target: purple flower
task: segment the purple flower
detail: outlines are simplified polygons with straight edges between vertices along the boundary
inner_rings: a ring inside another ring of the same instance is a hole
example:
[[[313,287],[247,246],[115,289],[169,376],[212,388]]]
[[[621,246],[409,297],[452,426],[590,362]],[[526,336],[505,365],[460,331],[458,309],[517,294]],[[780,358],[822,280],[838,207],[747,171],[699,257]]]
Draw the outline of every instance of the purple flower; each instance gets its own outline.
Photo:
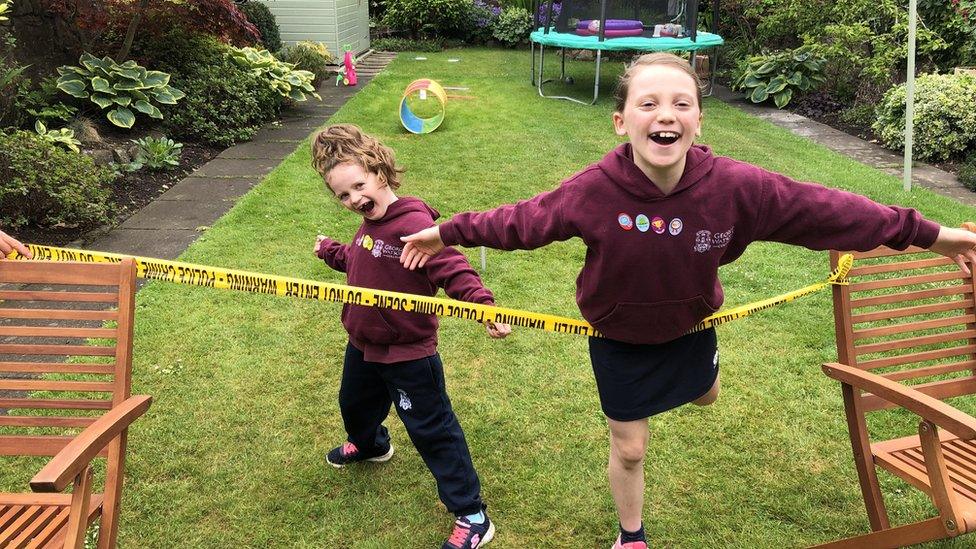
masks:
[[[544,2],[540,4],[538,12],[539,21],[544,24],[548,16],[548,2]],[[561,2],[553,2],[552,7],[552,25],[557,20],[561,12]]]

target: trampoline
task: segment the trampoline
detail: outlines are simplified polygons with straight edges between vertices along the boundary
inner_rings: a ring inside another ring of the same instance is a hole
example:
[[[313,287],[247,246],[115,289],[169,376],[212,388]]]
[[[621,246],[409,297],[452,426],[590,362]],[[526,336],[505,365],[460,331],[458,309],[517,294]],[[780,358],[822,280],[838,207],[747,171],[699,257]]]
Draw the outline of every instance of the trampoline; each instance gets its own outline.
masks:
[[[718,0],[712,0],[712,32],[697,31],[698,0],[561,0],[559,12],[554,12],[554,0],[549,0],[544,6],[546,16],[541,18],[538,10],[535,15],[537,30],[530,34],[532,82],[541,97],[566,100],[582,104],[595,104],[599,95],[600,72],[602,53],[608,51],[659,52],[690,52],[692,66],[696,67],[696,53],[701,50],[716,48],[724,44],[724,39],[715,32],[718,12]],[[546,46],[562,49],[560,80],[565,82],[565,57],[567,49],[595,51],[595,72],[593,96],[589,102],[568,96],[558,95],[545,95],[543,85],[553,80],[543,79]],[[634,36],[612,37],[619,28],[635,28],[643,32]],[[536,71],[536,45],[539,51],[538,75]],[[715,71],[711,70],[709,93],[714,80]],[[712,67],[717,57],[717,53],[712,60]]]

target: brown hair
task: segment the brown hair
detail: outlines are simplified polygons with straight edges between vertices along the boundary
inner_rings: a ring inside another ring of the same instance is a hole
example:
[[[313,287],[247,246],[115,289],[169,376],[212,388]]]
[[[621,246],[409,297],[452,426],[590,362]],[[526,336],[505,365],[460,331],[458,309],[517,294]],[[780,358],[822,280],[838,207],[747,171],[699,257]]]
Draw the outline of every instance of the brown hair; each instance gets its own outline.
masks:
[[[696,72],[686,60],[674,54],[665,52],[657,52],[639,56],[630,63],[619,79],[615,90],[614,97],[616,101],[616,112],[623,112],[629,90],[630,81],[640,68],[659,65],[675,68],[689,75],[694,80],[698,105],[700,110],[702,105],[702,91],[703,85],[700,78]]]
[[[351,162],[359,165],[367,172],[376,174],[380,181],[395,190],[400,186],[400,176],[405,170],[395,165],[395,155],[392,149],[365,133],[357,126],[350,124],[335,124],[324,129],[315,136],[311,146],[313,167],[324,179],[330,170],[341,164]]]

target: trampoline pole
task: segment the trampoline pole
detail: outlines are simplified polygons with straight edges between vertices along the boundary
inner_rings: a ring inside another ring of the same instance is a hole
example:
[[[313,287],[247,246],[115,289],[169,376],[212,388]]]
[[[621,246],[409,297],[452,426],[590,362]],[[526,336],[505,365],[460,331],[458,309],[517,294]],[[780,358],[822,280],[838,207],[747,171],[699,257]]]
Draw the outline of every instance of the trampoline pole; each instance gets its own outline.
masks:
[[[590,106],[596,103],[598,97],[599,89],[600,76],[601,58],[602,50],[598,49],[596,55],[596,68],[594,90],[593,100],[591,101]]]
[[[544,46],[541,42],[539,45],[539,70],[537,82],[539,96],[545,97],[543,93],[542,89],[544,74]]]
[[[535,86],[536,80],[536,70],[535,47],[535,42],[530,42],[531,67],[531,84]]]
[[[566,48],[561,48],[561,74],[560,79],[565,82],[565,60]]]

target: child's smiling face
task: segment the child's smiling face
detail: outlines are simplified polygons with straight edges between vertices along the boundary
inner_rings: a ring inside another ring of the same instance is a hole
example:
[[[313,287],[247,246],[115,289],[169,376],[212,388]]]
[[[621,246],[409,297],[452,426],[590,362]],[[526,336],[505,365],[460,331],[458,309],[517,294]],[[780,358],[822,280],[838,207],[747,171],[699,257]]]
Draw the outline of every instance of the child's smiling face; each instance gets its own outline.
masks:
[[[385,215],[390,204],[396,201],[397,197],[389,186],[381,181],[377,174],[368,172],[356,162],[346,162],[335,166],[329,171],[326,177],[326,183],[344,207],[370,220],[379,220]]]
[[[683,173],[686,155],[700,131],[702,113],[697,98],[696,83],[690,75],[677,68],[665,65],[649,65],[638,70],[631,79],[623,111],[612,114],[616,134],[628,137],[632,145],[634,161],[645,174],[658,185],[673,188]]]

